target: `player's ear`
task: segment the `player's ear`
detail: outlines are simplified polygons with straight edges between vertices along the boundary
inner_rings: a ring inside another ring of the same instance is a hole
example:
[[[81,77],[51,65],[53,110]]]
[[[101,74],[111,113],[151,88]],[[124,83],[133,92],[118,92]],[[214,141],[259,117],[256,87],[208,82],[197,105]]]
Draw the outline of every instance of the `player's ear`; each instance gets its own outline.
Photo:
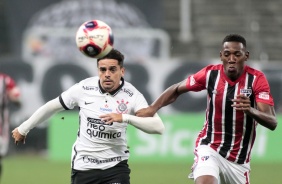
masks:
[[[250,55],[249,51],[246,51],[245,54],[246,60],[250,59],[249,58],[249,53]]]
[[[121,74],[123,78],[125,73],[125,68],[123,66],[121,69]]]
[[[220,50],[219,55],[221,59],[222,56],[222,52]]]

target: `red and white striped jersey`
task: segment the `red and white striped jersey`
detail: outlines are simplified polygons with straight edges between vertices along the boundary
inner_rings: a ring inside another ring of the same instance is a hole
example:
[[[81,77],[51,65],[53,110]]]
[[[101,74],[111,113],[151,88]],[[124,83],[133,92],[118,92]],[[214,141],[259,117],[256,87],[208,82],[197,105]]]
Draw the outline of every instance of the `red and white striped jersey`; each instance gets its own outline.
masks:
[[[10,135],[9,126],[9,113],[8,104],[10,100],[14,96],[18,97],[19,95],[19,91],[14,89],[17,89],[16,85],[13,79],[9,76],[5,74],[0,74],[0,155],[2,156],[6,154],[8,150],[9,140]]]
[[[273,99],[270,92],[270,88],[267,80],[265,76],[262,72],[247,66],[244,67],[244,72],[236,81],[232,81],[225,75],[222,64],[217,65],[210,65],[204,68],[195,74],[188,77],[186,86],[189,91],[196,91],[207,90],[207,105],[205,121],[203,128],[200,132],[196,140],[196,148],[200,145],[207,145],[214,149],[223,157],[231,161],[239,164],[248,163],[250,160],[251,151],[255,140],[257,123],[250,117],[243,113],[243,111],[237,111],[230,105],[234,104],[231,100],[235,98],[236,95],[241,94],[245,94],[250,98],[252,107],[256,108],[256,103],[259,102],[268,104],[272,106],[274,105]]]

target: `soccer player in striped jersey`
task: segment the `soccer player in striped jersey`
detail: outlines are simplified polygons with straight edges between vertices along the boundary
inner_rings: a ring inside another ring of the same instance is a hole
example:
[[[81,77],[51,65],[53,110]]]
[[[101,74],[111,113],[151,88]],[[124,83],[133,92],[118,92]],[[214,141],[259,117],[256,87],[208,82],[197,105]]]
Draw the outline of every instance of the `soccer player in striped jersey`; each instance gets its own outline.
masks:
[[[161,108],[174,102],[178,96],[190,91],[196,91],[207,90],[207,104],[205,120],[203,128],[199,133],[195,145],[195,161],[189,178],[194,178],[195,184],[216,184],[219,182],[222,184],[250,184],[249,180],[251,153],[256,137],[256,128],[258,124],[263,126],[271,130],[275,130],[277,123],[274,107],[274,103],[270,90],[269,84],[264,74],[260,71],[250,67],[246,63],[249,57],[249,53],[246,48],[246,39],[240,35],[234,34],[230,34],[223,39],[220,57],[222,64],[213,65],[209,65],[184,80],[169,87],[147,108],[140,110],[136,115],[141,117],[150,116],[154,114]]]
[[[15,82],[13,78],[12,79],[9,75],[2,73],[0,73],[0,177],[1,179],[2,169],[2,161],[3,157],[7,154],[9,146],[10,132],[10,128],[9,130],[10,125],[9,118],[9,103],[15,103],[16,105],[20,105],[20,91]]]
[[[118,50],[113,49],[109,54],[97,60],[98,72],[99,76],[91,77],[81,81],[62,93],[60,96],[48,102],[37,110],[30,118],[12,131],[12,135],[15,140],[15,143],[24,142],[27,134],[33,127],[44,121],[57,112],[72,109],[76,106],[79,107],[79,127],[76,140],[73,145],[71,167],[72,167],[71,182],[73,184],[130,184],[130,170],[128,165],[129,153],[129,149],[127,145],[126,130],[129,124],[147,133],[154,134],[162,134],[164,130],[163,122],[156,113],[153,117],[145,118],[138,117],[134,115],[138,110],[149,106],[147,102],[142,94],[131,84],[125,81],[123,77],[126,69],[123,67],[124,57]],[[67,127],[66,129],[61,131],[67,131]]]

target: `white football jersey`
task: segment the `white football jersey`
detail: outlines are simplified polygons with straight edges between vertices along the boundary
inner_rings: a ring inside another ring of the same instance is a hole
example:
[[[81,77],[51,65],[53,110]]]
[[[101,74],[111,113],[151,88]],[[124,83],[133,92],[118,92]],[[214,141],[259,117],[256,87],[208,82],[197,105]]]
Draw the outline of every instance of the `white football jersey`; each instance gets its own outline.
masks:
[[[61,103],[66,110],[72,109],[77,105],[79,108],[79,128],[76,141],[75,142],[72,149],[72,168],[78,170],[101,169],[106,169],[114,166],[120,162],[129,158],[129,151],[127,147],[126,132],[128,123],[121,123],[115,122],[110,125],[104,124],[99,117],[100,115],[110,113],[133,114],[142,108],[148,107],[148,104],[143,95],[131,84],[127,82],[122,78],[120,87],[116,90],[110,93],[104,91],[100,85],[98,77],[90,77],[74,85],[60,95],[59,99]]]

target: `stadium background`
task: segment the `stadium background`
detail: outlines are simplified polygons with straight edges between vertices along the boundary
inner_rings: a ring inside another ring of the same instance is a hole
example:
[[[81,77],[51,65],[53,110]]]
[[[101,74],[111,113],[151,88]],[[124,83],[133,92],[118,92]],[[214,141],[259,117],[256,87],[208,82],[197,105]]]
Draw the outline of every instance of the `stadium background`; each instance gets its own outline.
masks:
[[[246,37],[251,55],[249,64],[265,72],[270,84],[280,122],[281,107],[282,67],[282,2],[277,0],[272,1],[252,0],[241,1],[219,0],[215,2],[206,0],[180,0],[176,1],[164,0],[60,0],[27,1],[1,0],[0,5],[0,71],[7,73],[14,77],[22,90],[23,100],[23,107],[17,108],[12,106],[11,120],[11,129],[15,127],[28,117],[36,109],[49,100],[57,96],[64,90],[79,80],[96,74],[96,63],[83,56],[75,47],[74,37],[76,29],[82,22],[92,19],[102,19],[112,27],[115,37],[115,46],[125,53],[127,73],[126,80],[130,81],[143,93],[150,103],[169,85],[184,78],[209,63],[218,63],[219,52],[222,38],[228,33],[239,33]],[[192,151],[194,139],[203,122],[203,114],[205,106],[205,93],[190,93],[182,97],[174,104],[159,111],[168,127],[164,136],[149,136],[133,129],[129,130],[129,142],[131,149],[131,157],[132,167],[139,172],[138,167],[148,171],[145,175],[165,168],[164,173],[160,172],[159,184],[162,178],[168,183],[168,178],[174,178],[175,183],[182,183],[186,180],[186,176],[193,158]],[[68,162],[70,154],[70,148],[76,126],[72,118],[74,111],[69,114],[60,114],[31,131],[25,145],[17,147],[11,143],[7,162],[9,166],[4,176],[4,180],[10,183],[9,170],[14,171],[13,161],[19,164],[26,160],[29,165],[40,163],[34,168],[43,167],[50,163]],[[253,173],[260,169],[265,172],[270,168],[278,171],[282,169],[282,160],[280,142],[280,137],[282,130],[279,125],[274,132],[258,127],[257,141],[253,153],[253,163],[258,166],[253,168]],[[265,173],[257,173],[252,179],[260,183],[265,183],[261,177]],[[20,170],[12,176],[20,175],[24,171]],[[159,167],[154,166],[151,162],[162,165]],[[280,183],[273,178],[272,183]],[[33,160],[26,155],[32,155]],[[43,176],[48,178],[48,172]],[[67,173],[63,178],[69,177]],[[133,173],[133,178],[138,176]],[[42,159],[48,160],[42,163]],[[63,122],[61,116],[65,117]]]

